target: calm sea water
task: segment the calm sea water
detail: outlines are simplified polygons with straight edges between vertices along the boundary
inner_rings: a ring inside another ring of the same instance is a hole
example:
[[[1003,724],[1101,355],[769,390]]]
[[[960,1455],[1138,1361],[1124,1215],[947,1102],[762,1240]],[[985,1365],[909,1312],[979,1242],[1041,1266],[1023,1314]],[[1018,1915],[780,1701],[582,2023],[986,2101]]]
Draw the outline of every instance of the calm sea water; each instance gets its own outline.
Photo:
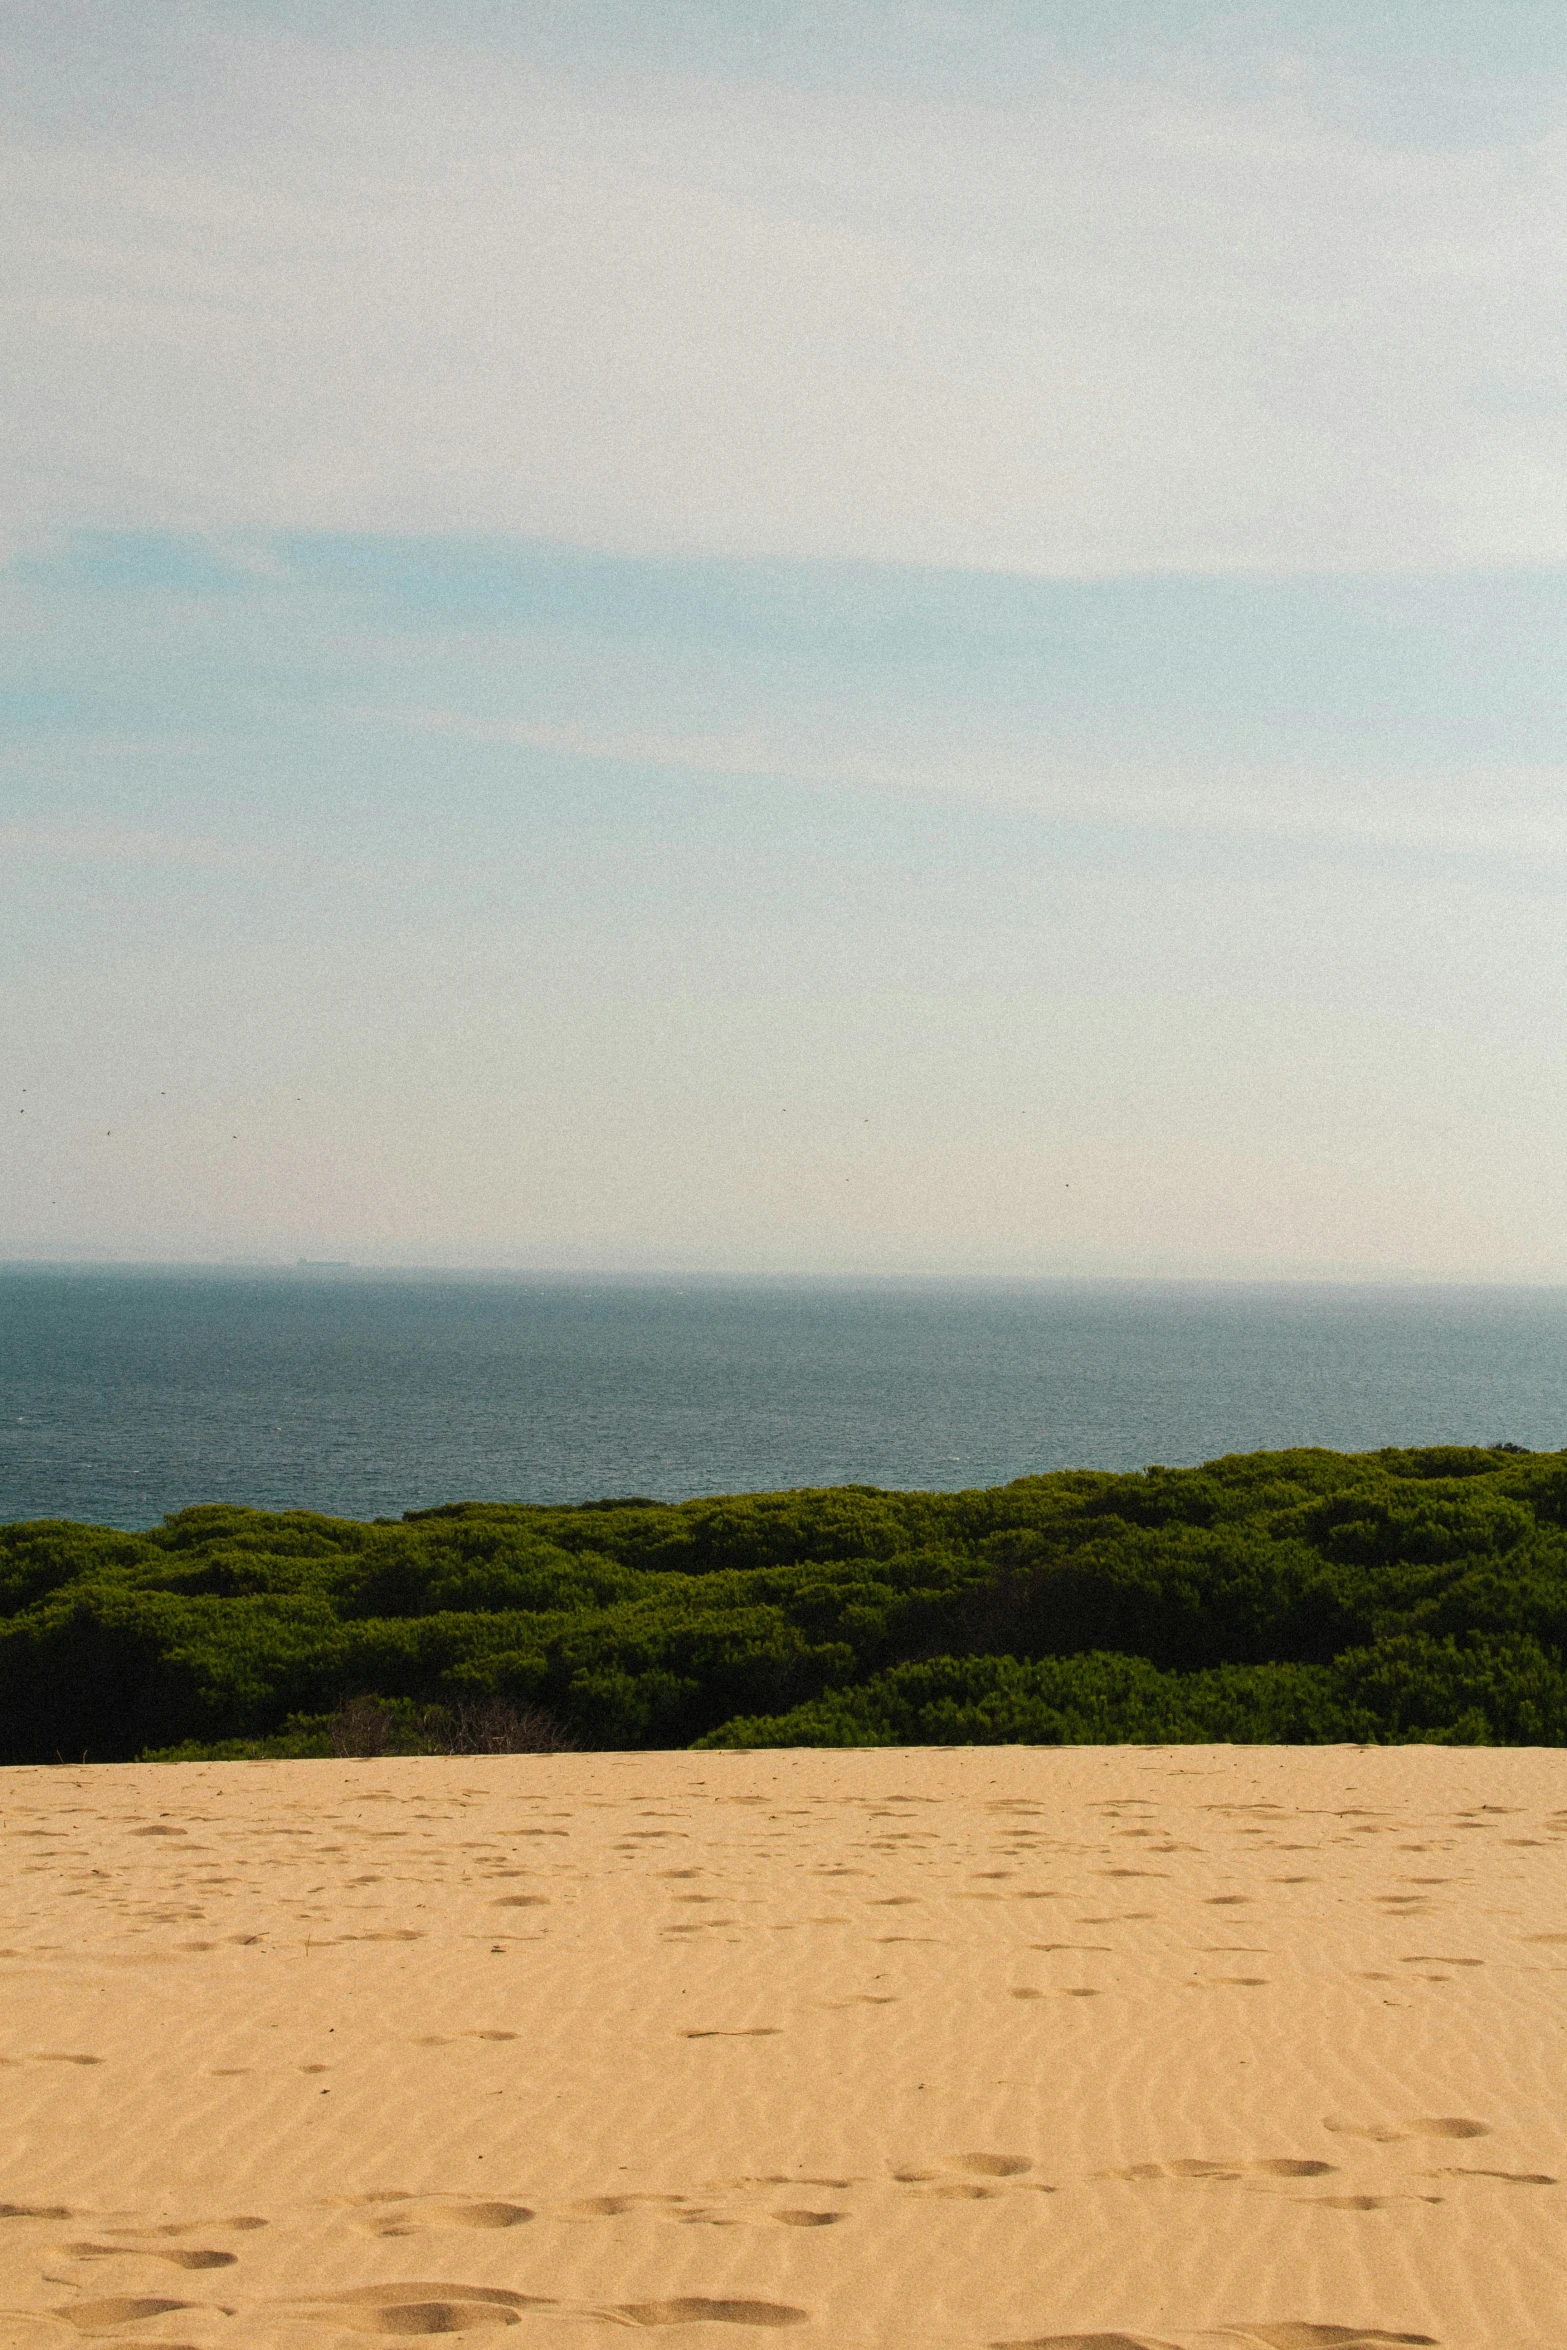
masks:
[[[137,1528],[187,1504],[216,1500],[371,1517],[462,1498],[570,1501],[627,1493],[669,1498],[849,1482],[954,1489],[1074,1464],[1121,1470],[1268,1446],[1499,1441],[1553,1448],[1567,1443],[1567,1291],[1362,1289],[1136,1283],[847,1283],[346,1277],[18,1269],[0,1273],[0,1520],[49,1515]]]

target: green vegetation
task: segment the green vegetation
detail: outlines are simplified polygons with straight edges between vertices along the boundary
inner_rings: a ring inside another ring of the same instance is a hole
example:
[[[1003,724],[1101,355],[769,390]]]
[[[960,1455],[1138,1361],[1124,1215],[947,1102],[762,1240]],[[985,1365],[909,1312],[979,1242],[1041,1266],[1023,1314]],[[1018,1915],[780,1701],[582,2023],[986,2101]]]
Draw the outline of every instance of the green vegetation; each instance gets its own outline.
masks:
[[[1122,1741],[1394,1741],[1567,1744],[1567,1455],[1452,1447],[1348,1456],[1315,1450],[1227,1457],[1195,1470],[1056,1474],[958,1495],[846,1488],[666,1504],[618,1500],[568,1509],[466,1503],[376,1524],[218,1506],[193,1507],[140,1534],[51,1521],[0,1526],[0,1760],[349,1751],[330,1724],[348,1699],[373,1697],[405,1750],[439,1742],[429,1730],[492,1721],[529,1722],[536,1742],[611,1747]]]

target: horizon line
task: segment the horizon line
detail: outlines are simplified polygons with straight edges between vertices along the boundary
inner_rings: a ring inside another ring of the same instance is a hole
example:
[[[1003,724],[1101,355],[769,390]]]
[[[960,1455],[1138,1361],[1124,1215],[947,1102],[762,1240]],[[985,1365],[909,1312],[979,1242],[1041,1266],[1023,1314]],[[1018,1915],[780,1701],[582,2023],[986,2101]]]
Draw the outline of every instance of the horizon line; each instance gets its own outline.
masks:
[[[1213,1271],[881,1270],[857,1268],[744,1268],[713,1266],[524,1265],[232,1256],[218,1257],[16,1256],[0,1253],[0,1275],[32,1273],[257,1274],[298,1279],[443,1279],[471,1281],[665,1285],[679,1283],[763,1286],[913,1286],[1281,1288],[1547,1292],[1567,1291],[1567,1277],[1456,1275],[1417,1270],[1227,1272]]]

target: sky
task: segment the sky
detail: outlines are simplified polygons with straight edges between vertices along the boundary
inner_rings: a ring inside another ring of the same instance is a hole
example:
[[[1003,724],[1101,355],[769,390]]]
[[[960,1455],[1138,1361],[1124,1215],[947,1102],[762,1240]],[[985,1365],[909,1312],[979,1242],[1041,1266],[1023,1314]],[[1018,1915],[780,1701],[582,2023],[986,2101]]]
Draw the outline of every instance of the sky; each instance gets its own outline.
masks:
[[[261,1260],[582,1270],[1567,1281],[1567,277],[1567,13],[1541,0],[944,0],[331,0],[0,0],[0,1115],[0,1259]]]

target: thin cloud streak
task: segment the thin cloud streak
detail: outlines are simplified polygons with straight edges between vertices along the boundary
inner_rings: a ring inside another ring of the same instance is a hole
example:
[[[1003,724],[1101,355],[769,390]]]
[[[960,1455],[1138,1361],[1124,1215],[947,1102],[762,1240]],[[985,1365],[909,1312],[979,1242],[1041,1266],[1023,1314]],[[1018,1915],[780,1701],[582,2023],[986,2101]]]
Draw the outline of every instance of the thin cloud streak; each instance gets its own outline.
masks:
[[[823,761],[759,736],[681,736],[657,732],[606,735],[581,726],[486,721],[455,712],[356,709],[339,713],[350,724],[439,736],[630,767],[934,797],[1065,821],[1211,833],[1228,832],[1382,847],[1567,859],[1567,769],[1481,771],[1432,779],[1331,777],[1296,767],[1084,771],[1057,760],[1007,761],[986,751],[925,766],[863,754]]]
[[[131,85],[113,135],[21,121],[3,171],[13,412],[3,483],[22,536],[71,523],[526,533],[614,551],[839,557],[1094,578],[1143,571],[1395,570],[1560,560],[1565,554],[1567,134],[1560,114],[1525,138],[1434,150],[1328,129],[1285,89],[1230,97],[1085,66],[1037,79],[1012,106],[755,86],[671,72],[568,77],[462,49],[387,43],[348,51],[232,27],[207,37],[208,101],[198,126]]]

